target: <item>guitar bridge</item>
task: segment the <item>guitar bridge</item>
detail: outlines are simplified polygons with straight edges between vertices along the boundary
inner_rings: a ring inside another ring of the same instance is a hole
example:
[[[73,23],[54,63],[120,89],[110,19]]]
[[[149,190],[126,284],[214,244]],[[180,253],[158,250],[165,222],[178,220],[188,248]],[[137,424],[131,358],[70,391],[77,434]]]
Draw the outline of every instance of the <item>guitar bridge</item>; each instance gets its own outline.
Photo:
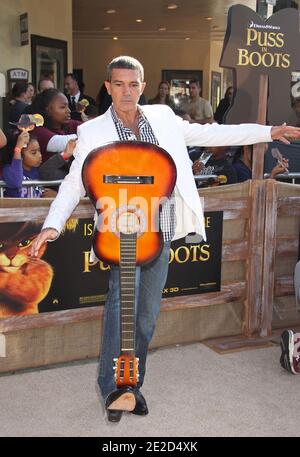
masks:
[[[154,184],[154,176],[143,176],[117,175],[104,175],[103,178],[103,182],[106,184]]]

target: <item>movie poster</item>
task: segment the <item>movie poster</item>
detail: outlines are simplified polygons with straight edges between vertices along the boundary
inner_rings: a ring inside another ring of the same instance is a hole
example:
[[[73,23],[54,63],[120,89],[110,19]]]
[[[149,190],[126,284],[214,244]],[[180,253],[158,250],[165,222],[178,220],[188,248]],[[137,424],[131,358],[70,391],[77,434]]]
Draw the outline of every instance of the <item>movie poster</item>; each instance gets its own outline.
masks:
[[[171,246],[169,270],[166,284],[163,293],[163,298],[167,298],[172,296],[196,294],[219,291],[221,286],[221,264],[222,242],[223,212],[211,212],[204,214],[207,240],[200,243],[186,243],[184,238],[172,242]]]
[[[41,312],[57,311],[63,309],[69,309],[80,308],[104,304],[108,287],[109,269],[109,265],[104,265],[102,261],[90,263],[89,258],[93,232],[93,221],[90,219],[73,219],[68,222],[62,235],[54,242],[48,243],[48,247],[43,259],[49,263],[53,268],[55,272],[51,287],[47,296],[40,304],[39,308]]]
[[[0,230],[0,318],[103,305],[105,301],[108,286],[109,272],[110,266],[100,261],[90,262],[89,256],[93,232],[93,223],[91,219],[70,219],[61,235],[55,242],[50,242],[41,247],[38,258],[31,258],[29,253],[32,242],[41,230],[41,224],[32,222],[20,223],[1,223]],[[205,222],[207,234],[207,242],[186,244],[184,239],[173,242],[170,254],[170,267],[167,282],[163,292],[163,297],[201,293],[220,290],[222,235],[222,212],[213,212],[205,214]]]

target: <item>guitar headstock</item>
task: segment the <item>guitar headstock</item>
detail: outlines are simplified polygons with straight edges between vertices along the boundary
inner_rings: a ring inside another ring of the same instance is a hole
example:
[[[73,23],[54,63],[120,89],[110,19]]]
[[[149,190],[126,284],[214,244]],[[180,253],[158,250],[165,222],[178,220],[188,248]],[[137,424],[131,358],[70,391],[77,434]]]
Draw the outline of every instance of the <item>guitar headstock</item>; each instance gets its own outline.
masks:
[[[138,367],[139,363],[139,359],[132,354],[121,354],[118,358],[114,359],[114,369],[115,373],[114,376],[115,382],[118,388],[125,386],[130,386],[134,387],[138,382],[139,378]]]

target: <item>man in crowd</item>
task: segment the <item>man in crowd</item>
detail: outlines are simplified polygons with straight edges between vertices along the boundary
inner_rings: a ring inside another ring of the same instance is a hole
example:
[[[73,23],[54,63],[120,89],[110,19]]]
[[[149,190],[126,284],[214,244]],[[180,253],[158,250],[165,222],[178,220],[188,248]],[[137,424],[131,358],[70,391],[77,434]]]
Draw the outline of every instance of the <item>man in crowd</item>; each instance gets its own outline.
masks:
[[[300,128],[286,126],[274,127],[251,124],[228,126],[213,124],[203,126],[196,123],[192,124],[175,115],[167,105],[138,105],[138,101],[145,87],[143,66],[135,59],[126,55],[113,59],[108,66],[106,88],[113,101],[112,106],[102,115],[78,127],[78,139],[70,172],[64,180],[46,218],[41,232],[32,245],[31,255],[36,256],[42,244],[47,241],[56,239],[81,198],[86,194],[82,181],[82,167],[85,159],[92,150],[113,141],[132,141],[139,140],[162,147],[173,157],[177,170],[177,179],[174,193],[163,205],[160,217],[160,223],[164,244],[161,254],[148,265],[137,268],[136,294],[137,298],[135,352],[139,360],[139,380],[135,388],[125,387],[117,389],[114,379],[113,361],[120,353],[120,281],[119,267],[112,267],[107,297],[104,312],[104,324],[98,381],[109,421],[118,422],[125,411],[138,415],[148,415],[148,409],[146,401],[140,390],[144,381],[148,346],[151,340],[160,308],[161,294],[168,273],[169,253],[171,240],[183,237],[190,233],[196,233],[199,241],[205,237],[203,212],[195,184],[186,146],[217,146],[251,144],[271,141],[277,139],[288,143],[287,136],[300,137]]]
[[[200,96],[201,90],[201,86],[199,80],[191,80],[189,84],[189,94],[190,96],[189,100],[184,103],[182,107],[183,111],[190,116],[190,122],[195,123],[204,124],[213,122],[213,111],[211,106],[209,102]]]
[[[81,121],[81,114],[77,107],[78,104],[81,100],[86,99],[90,105],[96,105],[95,100],[91,97],[81,92],[79,88],[78,82],[74,74],[70,73],[65,76],[64,83],[66,93],[69,103],[69,107],[71,111],[71,117],[72,119]]]
[[[38,93],[42,93],[44,91],[48,89],[54,89],[55,87],[53,81],[48,77],[43,77],[39,80],[38,84],[37,89],[38,87]]]

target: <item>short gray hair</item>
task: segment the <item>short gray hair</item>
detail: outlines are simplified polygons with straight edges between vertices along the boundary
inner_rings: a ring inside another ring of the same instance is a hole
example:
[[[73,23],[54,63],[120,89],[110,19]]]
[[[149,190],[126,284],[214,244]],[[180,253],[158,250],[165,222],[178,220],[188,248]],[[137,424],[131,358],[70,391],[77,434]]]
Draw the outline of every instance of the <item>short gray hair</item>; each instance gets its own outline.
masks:
[[[115,58],[111,61],[107,67],[107,81],[111,81],[112,74],[112,70],[115,69],[126,69],[137,70],[139,74],[140,78],[143,83],[144,79],[144,69],[141,63],[136,59],[132,57],[128,56],[120,56]]]

